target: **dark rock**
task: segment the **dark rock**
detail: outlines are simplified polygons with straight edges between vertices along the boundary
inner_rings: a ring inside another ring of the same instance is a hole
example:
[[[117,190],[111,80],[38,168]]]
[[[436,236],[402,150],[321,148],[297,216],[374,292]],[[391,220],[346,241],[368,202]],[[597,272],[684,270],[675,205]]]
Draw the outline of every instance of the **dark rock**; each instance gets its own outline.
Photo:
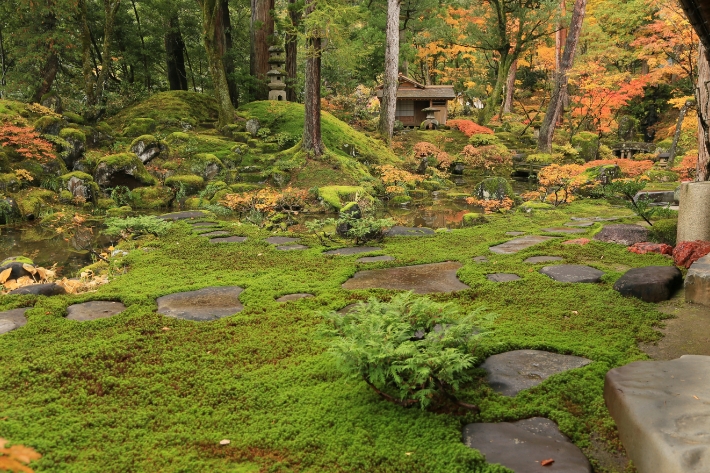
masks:
[[[305,250],[309,249],[309,247],[304,245],[297,244],[295,245],[287,245],[277,246],[276,249],[280,251],[290,251],[301,250]]]
[[[604,274],[603,272],[588,266],[580,265],[556,265],[543,267],[540,272],[559,282],[578,283],[595,283],[599,282]]]
[[[600,241],[621,244],[626,246],[630,246],[636,243],[648,241],[648,229],[638,225],[620,224],[610,225],[604,226],[602,230],[594,236],[594,239]]]
[[[245,130],[250,133],[255,138],[260,128],[260,124],[259,120],[255,118],[250,118],[252,119],[247,120],[245,124]]]
[[[53,296],[66,294],[66,290],[61,286],[60,286],[55,283],[48,283],[44,284],[35,284],[19,288],[9,292],[12,295],[22,295]]]
[[[386,235],[391,237],[414,236],[421,236],[434,235],[435,233],[434,229],[423,227],[414,227],[394,226],[388,231],[387,231]]]
[[[219,230],[221,231],[212,231],[204,233],[199,234],[199,236],[204,237],[212,238],[213,237],[222,237],[230,234],[229,233],[229,232]]]
[[[276,302],[288,302],[297,300],[305,298],[311,298],[315,296],[313,294],[303,293],[293,293],[295,294],[290,294],[282,296],[277,299],[276,298]]]
[[[224,287],[209,287],[194,291],[177,293],[164,296],[157,299],[158,313],[171,317],[196,321],[210,321],[238,313],[244,308],[238,297],[243,289],[237,286],[226,286]]]
[[[521,391],[538,385],[552,375],[587,365],[592,361],[581,357],[536,350],[517,350],[490,356],[480,367],[487,372],[487,380],[493,390],[505,396],[514,396]]]
[[[641,191],[634,196],[634,201],[638,201],[640,197],[651,202],[652,203],[673,203],[677,202],[674,191]]]
[[[95,197],[93,194],[92,189],[89,183],[82,179],[76,176],[72,176],[66,183],[67,189],[71,192],[73,197],[77,197],[85,199],[85,201],[92,201]]]
[[[110,317],[118,314],[122,312],[127,308],[121,302],[108,301],[93,301],[69,306],[67,310],[67,319],[78,321],[91,321]]]
[[[358,254],[374,252],[383,250],[378,247],[372,247],[364,246],[362,247],[349,247],[327,251],[322,254],[326,255],[349,256]]]
[[[345,289],[365,289],[376,288],[411,291],[420,294],[457,291],[471,288],[457,279],[456,272],[462,265],[456,262],[439,263],[371,270],[359,271],[341,286]]]
[[[0,224],[8,224],[13,220],[21,217],[21,212],[17,203],[15,200],[9,197],[0,197],[0,204],[7,209],[0,214]]]
[[[501,283],[504,282],[510,282],[520,280],[522,279],[516,274],[500,273],[494,273],[492,274],[487,274],[486,276],[489,281]]]
[[[149,135],[145,135],[151,139],[137,140],[132,143],[130,150],[145,164],[159,156],[167,150],[167,146],[162,142]]]
[[[625,296],[631,296],[641,299],[646,302],[659,302],[670,299],[672,295],[683,283],[682,273],[674,266],[646,266],[648,267],[634,268],[628,271],[620,278],[616,282],[613,287],[617,291]]]
[[[218,238],[213,238],[208,241],[212,244],[225,243],[242,243],[246,241],[248,237],[236,236],[230,236],[232,237]]]
[[[710,356],[685,355],[670,361],[640,361],[610,370],[606,375],[604,389],[604,398],[609,411],[617,426],[620,439],[629,457],[639,473],[710,473],[710,403],[707,398],[710,391]]]
[[[544,228],[540,231],[551,233],[571,234],[586,233],[588,230],[577,228],[553,227],[552,227],[550,228]]]
[[[30,308],[22,308],[20,309],[14,309],[0,312],[0,335],[21,327],[27,324],[27,320],[24,313]]]
[[[17,279],[24,276],[32,276],[31,272],[24,269],[24,264],[29,264],[17,260],[20,258],[25,258],[16,256],[7,258],[0,263],[0,273],[10,268],[13,269],[12,270],[8,279]]]
[[[387,255],[381,255],[383,256],[363,257],[356,260],[357,263],[370,263],[377,262],[390,261],[395,260],[395,258],[391,256]]]
[[[170,213],[159,216],[159,218],[166,220],[171,220],[175,221],[180,220],[189,219],[204,218],[208,215],[201,211],[184,211],[182,212],[178,212]]]
[[[463,175],[465,168],[465,164],[462,162],[455,162],[451,164],[450,170],[453,175]]]
[[[273,237],[266,238],[265,241],[270,244],[277,245],[284,245],[292,243],[299,241],[299,238],[273,236]]]
[[[530,257],[525,260],[524,259],[524,263],[536,264],[550,262],[558,261],[562,261],[563,259],[562,257],[554,256],[533,256],[535,257]]]
[[[548,419],[538,417],[514,422],[467,424],[463,431],[463,440],[466,446],[477,449],[484,454],[488,463],[498,463],[518,473],[546,473],[550,472],[571,473],[592,473],[592,468],[583,453],[560,432],[556,424]],[[548,466],[542,466],[541,461],[552,458],[555,462]]]
[[[515,239],[496,246],[490,247],[489,250],[494,253],[501,254],[513,254],[543,242],[554,239],[554,237],[540,236],[533,235]]]

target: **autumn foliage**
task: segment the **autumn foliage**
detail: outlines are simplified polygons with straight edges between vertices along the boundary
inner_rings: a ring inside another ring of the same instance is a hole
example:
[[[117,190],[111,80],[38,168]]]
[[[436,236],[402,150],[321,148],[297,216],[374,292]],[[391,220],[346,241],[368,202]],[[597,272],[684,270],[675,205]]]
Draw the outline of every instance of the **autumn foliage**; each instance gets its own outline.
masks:
[[[22,445],[14,445],[10,447],[7,447],[7,440],[0,438],[0,471],[31,473],[35,471],[26,466],[31,462],[39,459],[43,456],[33,449]]]
[[[461,161],[472,167],[491,172],[499,172],[512,166],[512,153],[506,147],[497,145],[490,145],[478,147],[468,145],[462,150],[461,157]]]
[[[694,151],[687,153],[677,165],[672,170],[678,173],[682,181],[692,180],[696,177],[697,169],[698,153],[695,149]]]
[[[484,126],[479,125],[470,120],[462,119],[453,119],[447,121],[447,125],[460,131],[465,134],[469,137],[475,134],[494,134],[493,130]]]
[[[306,190],[294,189],[289,187],[280,192],[269,189],[261,189],[257,191],[247,192],[239,194],[227,194],[220,203],[240,214],[245,214],[254,211],[264,214],[267,214],[279,210],[294,211],[302,208],[305,204],[309,194]]]
[[[583,169],[588,169],[594,167],[605,165],[618,165],[624,177],[632,178],[640,176],[652,169],[654,163],[652,161],[648,160],[637,161],[629,159],[613,159],[609,160],[597,160],[586,163],[583,167]]]
[[[42,162],[46,162],[55,158],[54,150],[51,143],[41,138],[38,132],[29,126],[14,124],[7,122],[3,122],[0,126],[0,145],[11,149],[16,153],[27,159],[30,159]]]
[[[417,142],[413,148],[413,153],[416,158],[427,158],[432,157],[436,159],[438,168],[445,170],[449,168],[454,161],[453,157],[433,144],[426,142]]]
[[[466,200],[467,204],[475,206],[480,207],[484,210],[484,213],[488,214],[496,212],[502,210],[507,210],[511,209],[514,205],[514,201],[507,197],[500,200],[496,199],[479,199],[475,197],[468,197]]]

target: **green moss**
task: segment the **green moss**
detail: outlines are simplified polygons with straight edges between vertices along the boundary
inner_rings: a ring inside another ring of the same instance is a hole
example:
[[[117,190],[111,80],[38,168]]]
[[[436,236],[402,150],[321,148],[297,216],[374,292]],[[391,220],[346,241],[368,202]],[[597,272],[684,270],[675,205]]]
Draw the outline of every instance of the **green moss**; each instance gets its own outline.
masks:
[[[391,203],[395,205],[400,205],[405,204],[411,202],[412,198],[408,195],[397,195],[390,200],[390,204]]]
[[[81,142],[86,144],[86,135],[80,130],[72,128],[63,128],[59,133],[59,137],[65,140],[69,140]]]
[[[148,133],[152,130],[132,135],[124,131],[135,119],[148,118],[154,121],[158,129],[173,128],[175,132],[182,128],[182,124],[194,125],[216,119],[217,115],[216,103],[210,95],[184,91],[170,91],[154,94],[146,100],[124,110],[108,120],[109,124],[115,129],[123,129],[126,136],[135,136]]]
[[[441,183],[437,181],[433,180],[425,180],[421,182],[420,186],[424,189],[428,191],[436,191],[441,189],[442,187]]]
[[[62,119],[58,117],[52,116],[42,116],[33,123],[33,127],[41,133],[57,133],[61,127]]]
[[[138,159],[136,155],[132,153],[118,153],[120,154],[109,155],[102,157],[97,161],[96,174],[102,173],[107,170],[111,174],[120,170],[132,176],[143,185],[155,185],[157,181],[146,169],[142,162]]]
[[[167,135],[166,140],[169,144],[175,144],[187,141],[191,138],[191,135],[187,133],[183,132],[174,132]]]
[[[133,189],[131,192],[131,206],[135,209],[158,209],[167,208],[173,198],[173,191],[168,187],[157,187],[145,187]]]
[[[552,205],[547,203],[534,201],[525,202],[519,206],[519,210],[524,212],[529,213],[533,211],[542,211],[553,210],[556,208]]]
[[[653,241],[659,243],[664,243],[672,246],[676,246],[677,230],[678,223],[677,219],[665,219],[654,222],[649,231],[649,238]]]
[[[90,183],[94,181],[93,177],[85,172],[75,171],[70,173],[65,174],[60,177],[60,180],[64,183],[68,182],[71,178],[75,177],[87,183]]]
[[[26,112],[26,106],[24,103],[12,100],[0,99],[0,120],[4,120],[15,121],[21,118]]]
[[[101,199],[97,199],[97,203],[96,205],[98,209],[105,210],[113,208],[117,206],[117,204],[113,199],[109,198],[99,198]]]
[[[646,172],[646,175],[650,178],[651,182],[663,182],[663,183],[679,181],[679,175],[675,172],[664,170],[657,170],[653,169]]]
[[[200,208],[203,202],[202,198],[196,197],[186,198],[183,204],[184,208],[186,209],[195,210]]]
[[[160,143],[160,139],[159,141],[154,135],[148,134],[143,135],[139,136],[132,141],[129,148],[132,148],[142,142],[147,145]]]
[[[356,196],[362,196],[366,195],[365,189],[363,187],[355,186],[326,186],[318,188],[318,196],[327,205],[336,210],[340,210],[344,202],[354,201]]]
[[[204,187],[204,180],[201,176],[193,175],[179,175],[177,176],[171,176],[165,180],[165,185],[169,187],[178,188],[182,185],[188,195],[194,194]]]
[[[189,159],[189,172],[200,175],[205,179],[212,178],[221,172],[224,167],[223,163],[213,154],[207,153],[201,153],[193,156]]]
[[[16,175],[13,173],[2,173],[0,176],[0,193],[12,192],[16,191],[19,186],[19,182]]]
[[[73,200],[74,196],[69,190],[63,189],[59,192],[59,200],[63,203],[69,203]]]
[[[127,127],[123,130],[123,136],[134,137],[143,135],[147,135],[154,132],[157,127],[157,123],[155,119],[149,118],[134,118]]]
[[[43,211],[47,210],[58,203],[58,195],[49,190],[37,188],[31,188],[29,189],[22,190],[13,195],[19,207],[23,217],[33,216],[36,217]]]
[[[463,215],[462,219],[462,223],[464,227],[469,227],[482,224],[483,223],[487,223],[487,220],[481,214],[477,213],[468,213]]]
[[[84,120],[82,116],[73,112],[69,111],[65,111],[64,113],[63,111],[63,118],[67,120],[68,122],[73,123],[80,125],[84,124]]]
[[[101,121],[96,124],[95,129],[101,133],[107,135],[112,135],[114,134],[114,130],[112,128],[108,123],[104,121]]]
[[[106,212],[106,217],[125,217],[131,215],[133,209],[129,206],[124,206],[116,208],[109,208]]]
[[[473,134],[469,139],[469,143],[475,147],[502,144],[500,138],[495,135],[487,134]]]
[[[544,153],[532,153],[534,154],[529,154],[525,157],[526,162],[535,163],[546,164],[550,164],[557,161],[552,154]]]
[[[15,257],[10,257],[5,259],[0,262],[0,267],[8,264],[13,262],[34,265],[34,261],[31,258],[23,256],[13,256]]]

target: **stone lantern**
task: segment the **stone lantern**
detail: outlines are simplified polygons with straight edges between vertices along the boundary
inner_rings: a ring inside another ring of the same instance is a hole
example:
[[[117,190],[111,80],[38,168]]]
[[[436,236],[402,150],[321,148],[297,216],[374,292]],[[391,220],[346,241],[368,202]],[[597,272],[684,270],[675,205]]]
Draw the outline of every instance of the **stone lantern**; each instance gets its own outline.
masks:
[[[426,114],[425,120],[420,124],[420,129],[429,130],[436,130],[439,126],[439,121],[435,118],[435,113],[440,109],[432,107],[422,108],[422,112],[425,112]]]
[[[285,77],[285,73],[282,68],[282,66],[285,62],[284,56],[282,54],[285,50],[279,46],[273,46],[269,48],[269,54],[270,56],[268,62],[271,66],[271,70],[268,71],[266,75],[269,77],[269,81],[268,85],[269,91],[268,99],[278,101],[286,101],[286,85],[284,81]]]

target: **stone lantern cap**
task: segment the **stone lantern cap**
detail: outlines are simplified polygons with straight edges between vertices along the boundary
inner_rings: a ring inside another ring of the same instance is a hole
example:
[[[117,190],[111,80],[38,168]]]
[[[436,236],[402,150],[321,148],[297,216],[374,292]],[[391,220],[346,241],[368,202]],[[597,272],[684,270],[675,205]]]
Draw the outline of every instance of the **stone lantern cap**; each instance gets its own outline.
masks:
[[[268,50],[269,53],[280,53],[284,52],[284,49],[280,46],[270,46]]]
[[[285,73],[276,69],[271,69],[265,74],[268,76],[283,76]]]
[[[432,107],[422,108],[423,113],[424,112],[428,112],[433,113],[438,111],[441,109]]]

